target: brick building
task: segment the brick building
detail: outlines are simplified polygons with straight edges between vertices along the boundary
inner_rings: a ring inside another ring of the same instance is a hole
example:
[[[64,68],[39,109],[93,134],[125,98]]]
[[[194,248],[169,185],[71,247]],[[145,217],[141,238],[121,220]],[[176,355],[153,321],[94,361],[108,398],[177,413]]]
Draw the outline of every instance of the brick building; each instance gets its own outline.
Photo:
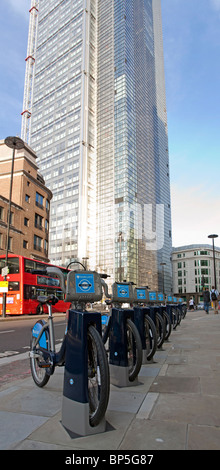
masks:
[[[38,167],[36,163],[36,154],[26,143],[24,148],[15,152],[11,212],[9,239],[9,253],[13,253],[18,254],[43,261],[48,261],[49,214],[52,195],[51,191],[46,186],[43,178],[38,172]],[[7,225],[7,219],[9,200],[9,193],[11,173],[12,150],[4,144],[4,140],[0,140],[0,254],[5,254],[6,247]]]

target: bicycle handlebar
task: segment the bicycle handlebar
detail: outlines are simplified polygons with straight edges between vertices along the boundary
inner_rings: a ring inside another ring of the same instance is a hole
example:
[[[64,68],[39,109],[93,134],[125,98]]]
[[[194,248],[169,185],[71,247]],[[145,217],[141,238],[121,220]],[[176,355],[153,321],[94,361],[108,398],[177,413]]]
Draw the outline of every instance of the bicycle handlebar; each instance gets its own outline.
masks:
[[[101,283],[104,289],[104,291],[106,298],[111,299],[111,296],[108,292],[108,286],[102,278],[101,279]],[[105,278],[107,277],[111,277],[109,276],[107,274]]]
[[[45,270],[31,270],[32,275],[33,274],[40,275],[44,275],[51,276],[56,275],[60,281],[60,287],[63,292],[66,293],[65,279],[63,274],[61,270],[59,268],[51,266],[47,266]],[[103,286],[104,287],[104,291],[107,298],[111,298],[108,293],[108,287],[107,285],[102,279],[106,279],[106,278],[110,277],[110,276],[104,273],[103,274],[99,273],[98,273],[101,279],[102,287]]]
[[[32,275],[33,274],[40,275],[44,275],[51,276],[56,275],[60,281],[60,287],[63,292],[66,293],[65,281],[64,276],[62,272],[59,268],[51,266],[47,266],[45,270],[31,270]]]

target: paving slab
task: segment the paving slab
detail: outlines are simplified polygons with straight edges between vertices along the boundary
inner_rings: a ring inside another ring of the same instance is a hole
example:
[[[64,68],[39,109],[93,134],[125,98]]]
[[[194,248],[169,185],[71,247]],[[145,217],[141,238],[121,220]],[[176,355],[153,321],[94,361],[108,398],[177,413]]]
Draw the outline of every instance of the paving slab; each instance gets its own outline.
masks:
[[[59,391],[55,392],[47,390],[46,388],[42,389],[37,387],[31,388],[33,389],[17,387],[9,393],[3,395],[2,397],[0,392],[0,410],[11,412],[22,413],[27,413],[35,415],[46,416],[48,417],[53,415],[61,409],[62,396]]]
[[[134,420],[118,449],[127,450],[131,449],[136,450],[173,450],[185,450],[187,430],[187,425],[182,423],[162,421],[146,420]]]
[[[158,376],[152,384],[150,388],[150,392],[167,393],[196,393],[200,393],[200,379],[197,377],[188,377],[162,376]]]
[[[220,427],[208,426],[203,426],[189,425],[188,430],[187,446],[187,450],[220,450]]]
[[[60,412],[40,427],[32,432],[23,444],[17,445],[16,449],[19,450],[25,448],[30,448],[30,444],[29,441],[31,441],[31,448],[36,449],[41,448],[41,443],[44,443],[43,448],[47,448],[48,445],[57,446],[57,450],[88,449],[100,450],[111,449],[117,449],[128,429],[135,415],[131,413],[124,413],[112,411],[107,411],[106,416],[107,426],[107,430],[105,433],[82,437],[80,436],[72,438],[62,425],[61,421],[62,417],[61,412]]]
[[[38,416],[21,413],[15,413],[7,411],[0,411],[0,424],[1,422],[0,431],[0,449],[5,450],[9,449],[17,444],[21,441],[25,440],[32,432],[48,420],[44,417]]]
[[[165,420],[170,421],[174,420],[178,422],[193,424],[197,424],[215,426],[220,426],[220,397],[215,397],[215,398],[208,396],[200,396],[196,395],[196,397],[181,394],[170,394],[162,393],[159,397],[157,404],[152,413],[152,419],[164,421]]]

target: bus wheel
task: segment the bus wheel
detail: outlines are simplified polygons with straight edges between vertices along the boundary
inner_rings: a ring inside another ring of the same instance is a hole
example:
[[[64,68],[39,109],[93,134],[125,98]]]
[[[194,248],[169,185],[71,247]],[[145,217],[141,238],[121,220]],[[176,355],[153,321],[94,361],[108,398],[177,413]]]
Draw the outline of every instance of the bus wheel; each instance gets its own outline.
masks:
[[[39,315],[43,314],[44,313],[43,306],[44,305],[39,304],[36,309],[36,314]]]

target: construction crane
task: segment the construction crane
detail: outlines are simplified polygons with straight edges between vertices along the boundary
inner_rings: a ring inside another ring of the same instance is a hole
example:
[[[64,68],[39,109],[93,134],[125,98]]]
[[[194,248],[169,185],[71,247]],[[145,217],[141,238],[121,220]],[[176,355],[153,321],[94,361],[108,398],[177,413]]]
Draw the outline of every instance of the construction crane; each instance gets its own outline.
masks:
[[[23,105],[22,118],[21,137],[25,142],[29,143],[30,123],[31,114],[32,110],[33,90],[34,73],[35,65],[36,46],[37,42],[38,18],[39,0],[31,0],[31,7],[29,11],[30,15],[29,30],[28,39],[27,56],[25,60],[26,62],[25,80],[24,91]]]

